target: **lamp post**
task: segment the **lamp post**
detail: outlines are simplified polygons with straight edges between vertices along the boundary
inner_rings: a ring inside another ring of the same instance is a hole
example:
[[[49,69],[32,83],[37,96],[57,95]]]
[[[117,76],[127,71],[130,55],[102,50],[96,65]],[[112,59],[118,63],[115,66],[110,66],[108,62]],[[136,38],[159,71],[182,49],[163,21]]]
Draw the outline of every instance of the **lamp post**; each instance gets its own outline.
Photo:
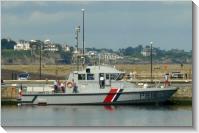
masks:
[[[40,41],[40,81],[41,79],[41,55],[42,43]]]
[[[78,51],[78,46],[79,40],[78,42],[79,38],[80,26],[76,27],[78,28],[75,28],[76,35],[75,40],[76,38],[76,43],[77,53]]]
[[[83,17],[83,57],[84,55],[84,15],[85,9],[82,9]]]
[[[78,42],[79,38],[80,26],[79,26],[75,29],[76,33],[76,37],[75,37],[77,42],[75,43],[77,43],[76,46],[77,49],[75,50],[77,51],[76,56],[76,60],[77,68],[77,72],[79,69],[79,65],[78,52],[79,51],[78,46],[79,40]]]
[[[151,84],[152,82],[152,46],[153,42],[150,42],[151,46],[150,54],[151,58]]]

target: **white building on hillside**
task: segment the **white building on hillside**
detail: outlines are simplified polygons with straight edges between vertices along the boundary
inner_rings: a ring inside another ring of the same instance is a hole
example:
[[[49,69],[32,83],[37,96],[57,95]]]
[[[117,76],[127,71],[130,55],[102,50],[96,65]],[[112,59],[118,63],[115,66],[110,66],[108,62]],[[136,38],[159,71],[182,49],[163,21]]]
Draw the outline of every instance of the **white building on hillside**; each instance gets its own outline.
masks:
[[[14,46],[14,50],[30,50],[31,48],[30,47],[30,43],[27,41],[23,40],[19,40],[19,42],[16,42],[18,43]]]
[[[106,61],[110,60],[114,60],[123,59],[123,57],[118,55],[114,53],[101,53],[100,55],[102,59],[104,59]]]
[[[53,52],[58,51],[58,47],[49,40],[45,40],[44,43],[43,50],[46,51],[52,51]]]
[[[66,44],[63,48],[65,52],[70,52],[70,47]]]
[[[89,57],[97,56],[98,53],[95,51],[89,51],[84,54],[87,55]]]
[[[146,47],[142,49],[144,50],[140,51],[142,52],[140,53],[144,56],[150,56],[151,54],[151,48],[150,47]],[[152,55],[156,55],[156,52],[153,48],[152,51]]]

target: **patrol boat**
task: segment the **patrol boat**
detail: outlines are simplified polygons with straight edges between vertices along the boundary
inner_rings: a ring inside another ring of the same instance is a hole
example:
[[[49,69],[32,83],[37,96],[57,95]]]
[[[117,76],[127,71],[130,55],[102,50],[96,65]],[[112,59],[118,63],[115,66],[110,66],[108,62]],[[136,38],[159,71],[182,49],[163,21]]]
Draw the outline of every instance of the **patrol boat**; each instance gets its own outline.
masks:
[[[104,105],[111,104],[129,104],[156,103],[165,102],[176,92],[177,88],[169,86],[168,87],[158,86],[154,87],[145,85],[143,86],[137,86],[136,84],[130,83],[122,79],[124,78],[125,72],[119,71],[114,67],[103,65],[96,66],[88,66],[81,70],[71,72],[65,85],[65,92],[55,92],[52,87],[46,87],[42,89],[35,91],[29,88],[25,91],[23,90],[19,93],[20,95],[18,100],[20,104],[34,104],[57,105],[91,105],[91,104],[95,105],[100,104]],[[72,81],[76,82],[77,90],[76,94],[73,91],[74,87]],[[104,80],[100,80],[102,76]]]

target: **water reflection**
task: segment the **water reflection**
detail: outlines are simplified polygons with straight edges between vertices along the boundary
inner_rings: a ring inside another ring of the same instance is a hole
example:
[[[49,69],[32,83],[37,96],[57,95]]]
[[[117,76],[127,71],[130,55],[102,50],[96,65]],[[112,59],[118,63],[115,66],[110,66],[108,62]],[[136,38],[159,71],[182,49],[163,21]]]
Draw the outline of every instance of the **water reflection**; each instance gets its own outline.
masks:
[[[184,105],[186,106],[179,105],[181,106],[177,105],[135,105],[131,106],[127,105],[105,105],[107,106],[103,106],[105,110],[112,111],[120,110],[125,109],[130,109],[145,110],[162,110],[166,111],[166,110],[170,111],[174,110],[173,111],[180,109],[188,110],[192,110],[192,106],[190,106]]]
[[[29,105],[18,106],[16,105],[11,105],[7,106],[2,106],[3,109],[15,111],[13,110],[29,110],[38,109],[47,110],[51,109],[56,112],[59,112],[65,110],[70,110],[74,112],[80,110],[85,109],[89,110],[90,109],[97,109],[109,111],[113,111],[126,109],[149,110],[162,110],[167,111],[165,110],[174,111],[179,109],[188,110],[192,110],[192,106],[190,105],[184,105],[186,106],[180,105],[103,105],[90,105],[92,106],[86,105],[52,105],[47,106]]]
[[[70,110],[73,112],[75,112],[83,110],[95,110],[104,111],[102,110],[113,112],[117,110],[146,110],[150,111],[150,110],[154,111],[156,110],[171,111],[175,111],[180,109],[181,110],[192,110],[192,106],[190,106],[184,105],[186,106],[178,105],[103,105],[105,106],[99,105],[90,105],[92,106],[86,105],[80,105],[82,106],[74,105],[66,106],[68,105],[57,106],[59,105],[45,106],[32,105],[20,106],[12,105],[10,106],[2,106],[2,109],[5,110],[9,111],[24,110],[22,111],[29,110],[41,110],[46,111],[50,109],[52,109],[52,111],[58,112],[62,112],[65,110],[69,111]]]
[[[57,106],[2,106],[2,113],[1,117],[3,126],[192,126],[192,106],[163,106],[149,105],[151,106],[143,105],[138,105],[131,106],[123,105],[124,106],[119,105],[113,106],[114,105],[100,106]]]
[[[105,105],[107,106],[103,106],[105,110],[113,112],[111,111],[114,111],[116,108],[116,106],[110,105]]]

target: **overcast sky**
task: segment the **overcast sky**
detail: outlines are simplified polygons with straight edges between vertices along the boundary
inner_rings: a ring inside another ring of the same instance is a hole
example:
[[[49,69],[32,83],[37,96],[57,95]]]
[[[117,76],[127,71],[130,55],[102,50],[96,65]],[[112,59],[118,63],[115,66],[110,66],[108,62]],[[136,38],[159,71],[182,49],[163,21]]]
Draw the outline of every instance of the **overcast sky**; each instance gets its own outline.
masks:
[[[171,2],[167,1],[161,2],[137,2],[133,1],[123,2],[90,2],[87,1],[83,2],[38,2],[39,1],[25,2],[2,2],[1,17],[1,38],[8,37],[16,41],[20,39],[30,40],[35,39],[43,40],[48,39],[58,43],[66,43],[72,46],[75,46],[75,29],[79,24],[82,29],[82,14],[81,9],[85,8],[85,47],[107,48],[111,48],[115,50],[130,46],[134,47],[140,44],[143,45],[148,45],[152,40],[154,47],[159,47],[166,50],[174,48],[181,49],[188,51],[192,49],[192,2]],[[80,43],[82,46],[82,30],[81,28],[80,37]]]

